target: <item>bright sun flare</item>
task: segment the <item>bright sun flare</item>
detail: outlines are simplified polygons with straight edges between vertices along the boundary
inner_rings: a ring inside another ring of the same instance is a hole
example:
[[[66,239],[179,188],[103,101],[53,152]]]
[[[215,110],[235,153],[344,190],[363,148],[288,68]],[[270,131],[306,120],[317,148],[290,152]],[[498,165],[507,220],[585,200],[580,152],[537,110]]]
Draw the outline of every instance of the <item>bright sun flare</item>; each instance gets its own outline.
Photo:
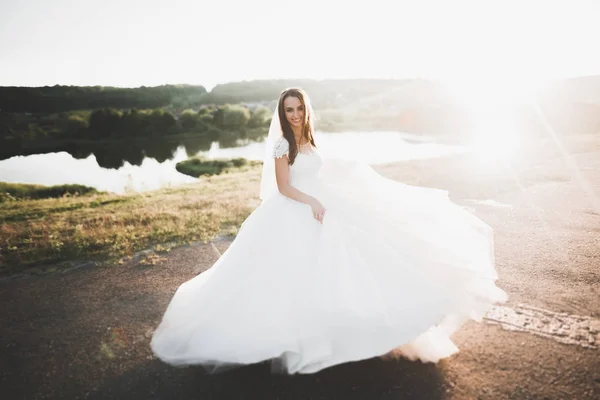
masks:
[[[516,155],[522,140],[519,129],[515,120],[515,111],[521,108],[531,107],[537,91],[543,86],[544,82],[514,77],[505,77],[495,76],[488,79],[482,78],[460,79],[444,82],[449,95],[458,106],[465,110],[471,123],[469,133],[470,140],[468,145],[482,162],[491,163],[508,160]]]

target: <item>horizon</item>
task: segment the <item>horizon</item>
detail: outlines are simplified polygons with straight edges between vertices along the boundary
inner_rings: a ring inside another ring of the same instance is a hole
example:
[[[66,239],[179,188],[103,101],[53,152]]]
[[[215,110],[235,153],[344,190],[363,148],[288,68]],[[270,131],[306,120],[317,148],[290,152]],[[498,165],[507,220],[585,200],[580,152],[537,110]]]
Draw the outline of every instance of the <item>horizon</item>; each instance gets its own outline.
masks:
[[[221,83],[281,79],[380,79],[483,80],[498,77],[507,82],[517,81],[526,85],[533,81],[544,81],[600,74],[600,56],[593,52],[595,37],[600,37],[600,27],[595,22],[600,14],[600,5],[590,0],[546,3],[540,0],[520,1],[495,1],[484,4],[470,0],[459,0],[451,4],[434,0],[393,2],[378,0],[359,6],[343,5],[345,16],[341,20],[337,1],[321,5],[315,0],[305,0],[302,6],[292,9],[273,0],[262,0],[248,4],[224,3],[205,5],[189,0],[175,0],[167,6],[157,0],[139,0],[74,3],[58,0],[51,5],[40,0],[10,1],[0,4],[0,51],[5,55],[0,67],[0,86],[38,87],[43,86],[89,86],[134,87],[173,84],[203,85],[208,91]],[[290,17],[310,21],[310,30],[291,29],[299,24],[289,24],[278,32],[275,27]],[[282,53],[302,61],[282,64]]]
[[[201,87],[205,88],[210,93],[216,86],[230,84],[236,84],[246,82],[275,81],[333,81],[340,80],[357,81],[364,80],[383,81],[387,80],[392,81],[403,81],[418,80],[432,82],[443,84],[456,81],[446,78],[430,78],[418,77],[368,78],[357,77],[353,78],[338,78],[334,77],[328,78],[311,78],[301,77],[287,78],[257,79],[235,80],[216,83],[214,86],[210,87],[201,83],[166,83],[154,85],[121,86],[96,84],[98,85],[83,85],[61,84],[32,86],[18,85],[0,85],[0,88],[37,88],[61,86],[66,87],[96,87],[126,89],[137,89],[143,87],[150,88],[164,86],[180,86]],[[600,78],[600,73],[595,74],[581,75],[550,78],[543,81],[540,85],[554,82],[578,79],[592,78],[596,77]]]

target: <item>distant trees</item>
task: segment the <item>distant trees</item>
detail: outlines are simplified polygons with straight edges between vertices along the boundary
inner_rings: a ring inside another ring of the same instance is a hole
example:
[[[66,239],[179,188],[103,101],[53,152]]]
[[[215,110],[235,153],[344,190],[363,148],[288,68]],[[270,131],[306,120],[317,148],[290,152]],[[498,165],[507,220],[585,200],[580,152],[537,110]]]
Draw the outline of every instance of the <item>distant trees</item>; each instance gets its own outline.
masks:
[[[136,109],[120,110],[113,108],[100,108],[90,112],[84,111],[68,112],[53,114],[22,114],[0,112],[0,144],[10,142],[16,146],[18,142],[44,139],[55,140],[105,140],[151,138],[164,138],[177,135],[202,137],[204,141],[220,141],[232,146],[240,139],[258,140],[267,134],[271,111],[263,107],[258,107],[254,111],[242,105],[205,106],[199,110],[187,109],[178,114],[160,108],[143,110]]]
[[[265,107],[260,106],[255,109],[250,118],[247,124],[249,128],[258,128],[270,124],[270,120],[272,116],[272,111]]]
[[[337,107],[346,104],[357,104],[374,96],[379,96],[383,93],[396,91],[410,80],[328,80],[324,81],[295,79],[296,80],[259,80],[219,84],[208,93],[204,86],[184,85],[166,85],[154,87],[122,88],[98,86],[83,87],[73,86],[18,87],[0,87],[0,111],[18,113],[55,113],[79,110],[92,110],[104,108],[112,108],[120,110],[135,108],[140,109],[150,109],[161,108],[172,110],[197,109],[201,106],[248,103],[265,104],[272,108],[280,93],[283,89],[294,86],[302,87],[309,93],[314,106],[319,109]]]
[[[88,123],[83,117],[76,115],[71,115],[67,117],[67,119],[64,128],[65,135],[68,137],[79,137],[83,136],[88,128]]]
[[[165,111],[161,109],[155,109],[148,115],[149,125],[153,127],[150,131],[152,136],[165,136],[177,133],[181,132],[179,131],[175,117],[169,112]]]
[[[459,134],[470,129],[472,116],[467,109],[455,103],[453,98],[435,81],[419,79],[399,80],[333,79],[329,80],[272,80],[235,82],[217,85],[209,93],[203,86],[177,85],[133,88],[56,86],[32,88],[24,87],[0,87],[0,155],[9,145],[16,149],[24,141],[34,141],[44,139],[78,139],[93,140],[132,138],[154,138],[179,135],[196,138],[199,146],[205,146],[213,140],[233,145],[239,140],[258,140],[266,134],[277,98],[283,89],[294,86],[303,88],[309,93],[316,115],[317,130],[331,131],[350,130],[396,130],[417,133],[436,133]],[[539,105],[554,128],[562,132],[597,132],[600,128],[600,102],[578,101],[575,95],[594,83],[597,77],[585,82],[564,82],[565,88],[548,92],[539,99]],[[522,130],[540,130],[539,117],[529,109],[504,110],[494,109],[496,113],[513,118]],[[498,107],[492,102],[485,107]]]
[[[89,124],[89,138],[131,138],[167,136],[182,133],[201,134],[209,131],[211,127],[232,132],[227,135],[229,141],[231,135],[240,139],[239,130],[243,129],[250,119],[250,111],[244,107],[228,105],[217,109],[214,115],[206,114],[201,114],[190,109],[183,111],[177,120],[173,114],[162,109],[156,109],[147,111],[131,110],[124,113],[114,109],[101,109],[93,111],[90,115]]]
[[[187,109],[180,115],[179,119],[182,130],[186,132],[198,132],[196,133],[204,132],[208,130],[213,121],[213,117],[210,115],[203,115],[199,113],[193,112],[195,110]]]
[[[250,112],[247,108],[240,105],[225,105],[218,108],[214,114],[213,117],[214,124],[220,129],[233,130],[238,130],[246,126],[251,117]]]
[[[123,88],[96,86],[91,87],[63,86],[56,85],[51,87],[0,87],[0,111],[19,113],[54,113],[77,110],[91,110],[101,108],[110,108],[121,109],[132,108],[147,109],[164,107],[186,103],[198,103],[207,92],[203,86],[181,85],[166,85],[154,87]]]
[[[96,138],[117,137],[121,127],[122,113],[114,109],[109,108],[105,109],[100,109],[92,112],[89,118],[89,136]]]
[[[291,87],[301,87],[309,94],[312,104],[316,109],[339,108],[349,105],[355,106],[374,98],[385,97],[386,94],[398,91],[407,83],[413,79],[335,79],[323,80],[301,79],[279,79],[277,80],[258,80],[228,83],[216,85],[211,91],[203,96],[204,104],[213,103],[217,104],[230,103],[269,103],[269,106],[273,106],[282,90]]]

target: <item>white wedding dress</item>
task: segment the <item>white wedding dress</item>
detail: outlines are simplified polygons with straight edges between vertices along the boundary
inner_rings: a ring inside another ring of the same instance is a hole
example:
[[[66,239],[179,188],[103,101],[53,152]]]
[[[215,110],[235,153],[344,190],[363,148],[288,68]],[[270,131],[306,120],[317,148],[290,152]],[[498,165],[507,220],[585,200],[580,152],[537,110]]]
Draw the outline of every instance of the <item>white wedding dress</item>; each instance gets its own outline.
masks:
[[[312,373],[337,364],[370,358],[390,353],[433,363],[458,351],[449,337],[466,319],[480,319],[493,303],[505,301],[507,295],[495,285],[496,276],[491,228],[472,214],[450,201],[445,191],[411,186],[384,178],[364,164],[340,161],[324,162],[317,149],[299,154],[290,169],[290,184],[296,188],[317,198],[328,209],[322,224],[313,218],[310,207],[276,193],[264,201],[244,222],[230,247],[211,268],[181,285],[175,293],[151,341],[153,352],[163,361],[174,365],[199,364],[211,369],[270,360],[285,373]],[[287,140],[279,138],[272,155],[279,158],[288,152]]]

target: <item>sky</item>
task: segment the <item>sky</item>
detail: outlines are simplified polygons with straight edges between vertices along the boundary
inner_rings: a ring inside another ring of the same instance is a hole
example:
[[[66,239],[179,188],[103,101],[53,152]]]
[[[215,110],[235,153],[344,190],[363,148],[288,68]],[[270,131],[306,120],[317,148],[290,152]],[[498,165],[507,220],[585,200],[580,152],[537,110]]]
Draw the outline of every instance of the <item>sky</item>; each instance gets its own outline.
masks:
[[[261,0],[243,1],[212,0],[0,0],[0,86],[95,85],[131,87],[186,83],[204,85],[209,89],[219,83],[244,80],[287,78],[393,78],[496,79],[530,81],[574,76],[600,74],[600,1],[590,0],[395,0],[358,0],[354,2],[333,0]]]

